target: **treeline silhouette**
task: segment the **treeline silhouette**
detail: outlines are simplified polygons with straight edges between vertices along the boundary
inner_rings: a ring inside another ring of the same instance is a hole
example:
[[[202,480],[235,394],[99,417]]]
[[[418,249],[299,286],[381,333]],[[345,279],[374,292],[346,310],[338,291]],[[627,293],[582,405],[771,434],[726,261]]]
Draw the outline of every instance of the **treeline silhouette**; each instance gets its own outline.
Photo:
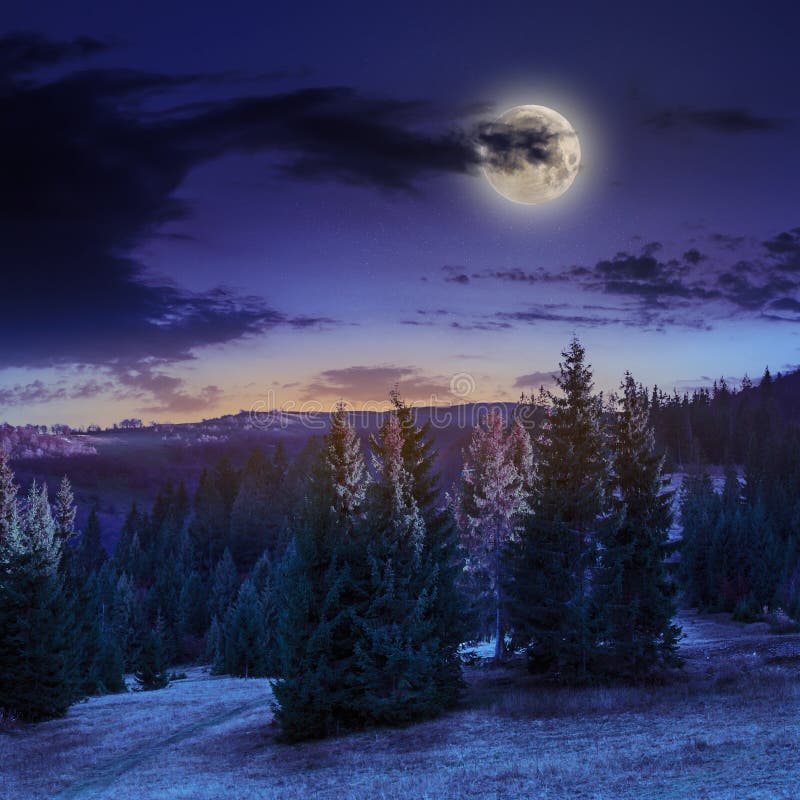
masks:
[[[666,468],[672,470],[700,463],[724,465],[730,463],[743,464],[753,445],[778,431],[796,427],[800,420],[800,371],[773,377],[767,367],[757,386],[745,376],[738,388],[729,386],[724,378],[714,381],[712,387],[702,387],[680,394],[675,389],[670,395],[654,387],[649,397],[650,421],[654,428],[659,449],[667,456]]]

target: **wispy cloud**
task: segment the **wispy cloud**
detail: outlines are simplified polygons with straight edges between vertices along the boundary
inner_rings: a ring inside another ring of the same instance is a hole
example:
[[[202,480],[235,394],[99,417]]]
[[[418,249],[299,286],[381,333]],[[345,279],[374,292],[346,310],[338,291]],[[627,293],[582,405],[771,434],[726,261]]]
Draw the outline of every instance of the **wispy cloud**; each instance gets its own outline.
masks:
[[[690,246],[672,257],[667,256],[664,244],[656,241],[647,242],[637,251],[622,251],[589,265],[581,264],[555,269],[489,268],[473,270],[444,267],[445,281],[464,273],[470,279],[465,284],[477,284],[488,281],[534,286],[541,284],[562,285],[570,290],[572,299],[570,303],[525,304],[523,292],[520,306],[515,309],[500,309],[492,315],[451,324],[467,329],[500,330],[486,320],[525,324],[561,323],[582,327],[617,325],[662,330],[672,325],[705,330],[722,320],[746,316],[775,321],[794,319],[800,286],[800,227],[758,242],[748,241],[747,237],[713,234],[706,238],[706,247]],[[611,296],[619,301],[613,305],[589,301],[590,297]]]
[[[349,402],[368,402],[381,403],[387,400],[390,391],[397,385],[403,396],[410,401],[422,401],[434,397],[444,398],[450,394],[450,379],[446,376],[430,376],[415,366],[407,365],[383,364],[366,366],[360,365],[326,370],[318,374],[304,389],[304,398],[311,400],[334,397],[343,399]]]
[[[743,108],[724,108],[702,109],[683,107],[663,109],[645,118],[644,124],[662,131],[675,128],[688,127],[700,129],[716,133],[731,135],[772,132],[785,128],[785,121],[775,117],[760,115]]]

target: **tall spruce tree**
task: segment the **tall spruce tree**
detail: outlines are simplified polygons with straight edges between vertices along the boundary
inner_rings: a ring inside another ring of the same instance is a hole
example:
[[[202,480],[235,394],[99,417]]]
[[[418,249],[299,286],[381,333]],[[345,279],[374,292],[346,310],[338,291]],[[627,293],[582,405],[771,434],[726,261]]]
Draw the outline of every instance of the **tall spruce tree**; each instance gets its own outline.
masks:
[[[501,660],[505,650],[505,628],[502,590],[506,565],[506,549],[511,539],[518,535],[519,523],[530,510],[529,500],[533,474],[533,457],[530,436],[518,421],[507,429],[501,412],[495,408],[487,414],[485,421],[474,429],[462,472],[463,486],[455,502],[456,516],[468,556],[467,567],[489,591],[493,611],[495,642],[495,660]]]
[[[145,691],[157,690],[166,687],[169,683],[170,678],[167,670],[168,664],[164,640],[164,622],[159,612],[154,625],[145,638],[138,660],[138,668],[134,676],[139,689]]]
[[[63,543],[67,543],[75,534],[74,524],[77,510],[74,501],[74,497],[69,479],[64,475],[54,500],[53,515],[56,535],[60,538]]]
[[[325,457],[330,485],[334,491],[333,510],[336,516],[348,529],[352,529],[356,519],[361,512],[366,492],[368,478],[361,445],[353,426],[349,423],[348,414],[344,405],[340,403],[331,417],[330,429],[325,441]]]
[[[677,663],[676,650],[681,630],[673,623],[675,587],[666,574],[665,560],[672,517],[671,502],[673,493],[667,490],[668,480],[662,475],[663,457],[656,454],[653,431],[649,424],[647,396],[630,374],[626,372],[613,424],[613,504],[619,519],[602,527],[600,567],[595,590],[595,603],[599,617],[604,667],[611,675],[635,679],[645,675],[657,666]]]
[[[45,486],[39,489],[34,481],[28,494],[23,515],[18,515],[6,509],[7,519],[11,520],[1,544],[0,563],[0,708],[24,720],[35,721],[62,715],[75,698],[75,683],[73,642],[70,635],[73,623],[64,587],[64,577],[60,570],[62,543],[56,533]]]
[[[183,630],[191,636],[202,637],[208,628],[209,622],[208,595],[208,586],[198,571],[192,571],[182,587],[180,597],[180,610]]]
[[[118,574],[126,573],[130,576],[135,577],[140,576],[142,555],[141,548],[141,531],[145,523],[144,515],[139,511],[136,503],[134,501],[125,519],[113,555],[113,562]]]
[[[80,571],[78,575],[74,606],[76,621],[73,633],[78,651],[77,655],[80,695],[91,695],[122,692],[126,691],[123,675],[123,654],[111,623],[112,608],[105,600],[104,584],[114,580],[113,574],[98,571],[86,572]]]
[[[537,468],[533,483],[532,510],[516,550],[509,587],[509,611],[516,645],[526,649],[531,671],[554,671],[564,678],[585,680],[591,676],[598,643],[591,602],[591,588],[596,562],[597,542],[609,505],[610,464],[602,421],[602,397],[594,395],[591,368],[585,361],[585,350],[576,337],[562,354],[557,384],[560,392],[541,392],[539,401],[546,409],[546,416],[537,433],[536,444]]]
[[[377,478],[370,488],[366,517],[357,533],[359,559],[352,566],[354,576],[366,602],[355,610],[359,627],[356,654],[357,708],[364,724],[377,723],[395,724],[436,713],[444,704],[437,690],[436,677],[441,666],[434,603],[437,589],[438,575],[435,565],[426,562],[424,555],[426,528],[411,488],[411,477],[405,468],[402,454],[403,438],[397,414],[390,414],[377,439],[380,455],[374,453],[373,464]]]
[[[436,679],[438,696],[444,705],[455,702],[463,687],[463,683],[459,645],[468,639],[476,628],[474,614],[465,601],[463,586],[465,556],[452,512],[440,495],[440,477],[435,468],[438,454],[434,444],[430,419],[422,425],[417,424],[413,408],[402,399],[395,388],[390,393],[390,399],[399,424],[402,441],[401,451],[404,468],[409,477],[409,489],[421,516],[426,532],[423,544],[423,562],[437,572],[437,590],[432,602],[431,619],[435,622],[437,635],[440,645],[440,666]],[[371,445],[374,454],[379,458],[385,459],[382,443],[372,436]]]
[[[235,600],[240,585],[239,573],[229,550],[226,549],[214,570],[211,583],[211,590],[209,598],[209,617],[215,617],[221,622],[225,617],[229,608]]]
[[[214,666],[215,672],[238,676],[246,678],[266,676],[269,659],[268,649],[269,645],[264,608],[259,595],[252,581],[248,579],[240,587],[236,601],[227,613],[222,631],[223,642],[220,651],[220,660]]]
[[[225,501],[211,471],[204,469],[201,474],[193,503],[193,515],[190,527],[190,532],[201,564],[207,572],[212,570],[225,548],[228,537],[228,528],[229,520],[226,513]]]
[[[354,521],[347,513],[343,499],[360,493],[350,474],[338,476],[342,483],[335,483],[328,451],[335,446],[335,437],[346,436],[340,427],[331,429],[313,467],[306,490],[306,498],[294,523],[294,535],[284,557],[280,587],[278,638],[280,654],[280,677],[272,685],[276,700],[275,715],[281,726],[282,738],[287,741],[318,738],[361,725],[355,676],[355,654],[356,626],[353,610],[364,598],[355,593],[348,563]]]
[[[680,515],[682,527],[681,554],[681,568],[683,584],[689,603],[702,609],[715,608],[718,599],[717,591],[712,578],[713,565],[711,553],[712,549],[712,536],[722,513],[721,501],[715,491],[710,476],[707,471],[698,467],[685,475],[681,488],[680,505]]]
[[[77,559],[80,569],[87,574],[98,571],[108,559],[108,555],[102,543],[102,534],[97,513],[97,508],[95,504],[91,510],[78,547]]]
[[[269,461],[259,450],[250,455],[243,471],[241,483],[231,512],[230,539],[232,553],[237,564],[245,571],[249,570],[266,549],[276,551],[279,547],[279,533],[284,514],[280,493],[285,465]]]
[[[145,625],[141,607],[137,600],[135,585],[128,575],[124,572],[117,577],[113,589],[110,612],[110,625],[113,637],[118,644],[122,658],[122,666],[125,671],[130,671],[135,667],[138,654],[138,647],[143,640],[145,632]]]
[[[17,498],[18,490],[13,471],[10,464],[10,456],[4,447],[0,446],[0,546],[11,533],[18,533],[18,502]]]

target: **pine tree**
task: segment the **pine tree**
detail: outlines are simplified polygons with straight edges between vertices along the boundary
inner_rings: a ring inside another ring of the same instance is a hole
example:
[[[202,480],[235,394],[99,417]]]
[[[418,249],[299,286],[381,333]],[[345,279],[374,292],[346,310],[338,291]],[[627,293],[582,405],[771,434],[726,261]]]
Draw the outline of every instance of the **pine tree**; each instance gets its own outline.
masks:
[[[610,468],[602,422],[602,398],[594,394],[591,369],[585,362],[585,349],[575,337],[563,354],[557,383],[560,393],[545,392],[540,395],[540,403],[547,406],[546,418],[539,429],[536,444],[537,466],[532,493],[532,511],[517,547],[509,587],[509,608],[515,644],[527,650],[530,669],[534,671],[554,670],[562,676],[585,680],[590,677],[598,637],[594,627],[590,592],[596,561],[597,538],[608,507],[607,491],[610,480]]]
[[[97,514],[97,507],[93,506],[88,517],[87,524],[82,536],[78,547],[77,560],[80,569],[86,574],[98,571],[108,559],[108,555],[102,543],[102,534]]]
[[[100,627],[98,634],[98,643],[95,657],[91,667],[91,682],[97,686],[98,693],[105,694],[127,693],[127,686],[124,679],[123,670],[123,656],[118,643],[108,629]]]
[[[229,524],[231,513],[239,487],[240,479],[237,471],[226,457],[222,457],[216,464],[213,471],[213,479],[222,501],[226,523]]]
[[[209,616],[218,618],[218,621],[224,620],[228,610],[234,601],[238,591],[240,582],[238,571],[229,550],[225,549],[221,559],[214,569],[209,600]]]
[[[188,492],[183,481],[181,481],[175,494],[173,505],[175,515],[178,527],[182,528],[186,522],[191,508],[191,504]]]
[[[533,474],[533,457],[529,433],[517,421],[507,431],[501,412],[495,409],[488,413],[484,425],[479,425],[474,429],[463,469],[463,488],[456,502],[456,511],[465,547],[469,554],[467,569],[485,578],[492,600],[495,623],[495,660],[501,659],[505,649],[505,627],[503,617],[503,600],[501,592],[504,581],[505,551],[508,544],[518,533],[518,521],[530,512],[529,497]]]
[[[10,465],[10,456],[4,447],[0,446],[0,546],[12,532],[17,532],[18,526],[18,506],[17,497],[18,489],[13,472]]]
[[[291,741],[322,737],[363,725],[359,715],[359,695],[355,675],[355,647],[357,636],[355,612],[364,599],[355,589],[348,562],[353,544],[352,532],[363,495],[363,460],[353,446],[354,436],[348,430],[346,415],[341,408],[311,468],[305,492],[305,499],[294,524],[294,535],[285,555],[281,571],[278,630],[280,677],[272,684],[276,702],[275,715],[281,726],[283,740]],[[354,472],[347,472],[344,465],[350,465]]]
[[[424,524],[426,533],[423,544],[423,563],[436,574],[437,589],[432,601],[431,619],[435,625],[438,640],[440,665],[436,679],[437,694],[443,706],[454,703],[463,687],[463,683],[459,650],[461,643],[469,639],[476,626],[472,609],[468,608],[462,589],[464,574],[464,555],[451,509],[441,500],[439,492],[439,475],[435,469],[437,458],[429,420],[423,425],[417,425],[413,409],[405,403],[396,389],[389,394],[399,426],[402,442],[401,451],[404,469],[409,477],[409,491],[415,502]],[[371,436],[371,448],[376,457],[384,460],[386,456],[381,441]]]
[[[422,560],[426,529],[411,488],[411,477],[405,469],[402,454],[402,431],[396,414],[390,414],[380,432],[380,453],[372,459],[377,478],[372,488],[366,519],[356,535],[361,541],[358,554],[365,560],[353,563],[354,575],[366,598],[365,606],[356,610],[361,634],[356,645],[356,674],[359,691],[357,701],[362,722],[395,724],[435,713],[443,705],[437,695],[436,678],[439,667],[433,602],[436,592],[437,572]]]
[[[104,597],[104,585],[113,581],[113,574],[105,574],[98,571],[87,573],[81,572],[75,595],[76,622],[73,634],[78,651],[78,668],[80,695],[85,695],[124,692],[126,688],[123,677],[123,655],[110,620],[112,609],[107,604]]]
[[[722,511],[720,500],[714,490],[711,478],[705,470],[698,468],[685,476],[681,487],[680,508],[680,516],[682,528],[681,551],[681,569],[683,582],[690,604],[705,609],[715,606],[718,599],[711,576],[713,568],[712,552],[712,536]]]
[[[122,658],[122,667],[124,671],[129,671],[134,668],[138,654],[137,648],[143,637],[145,627],[141,608],[137,600],[135,588],[127,573],[122,573],[115,581],[111,603],[110,622],[112,638],[118,644]]]
[[[250,569],[265,549],[276,549],[281,518],[280,505],[276,496],[280,481],[273,464],[270,464],[260,451],[256,451],[250,457],[244,469],[240,486],[232,508],[230,530],[231,551],[237,564],[245,571]]]
[[[113,553],[113,561],[115,568],[119,574],[127,573],[131,578],[135,579],[139,577],[142,571],[141,566],[142,557],[141,546],[141,532],[145,522],[144,516],[139,510],[134,501],[126,517]]]
[[[74,525],[76,513],[76,508],[70,482],[68,478],[64,475],[55,498],[53,513],[56,534],[61,540],[64,543],[68,542],[75,534]]]
[[[34,721],[62,715],[75,697],[74,655],[70,635],[73,623],[64,589],[64,578],[60,571],[62,542],[56,534],[45,486],[40,491],[34,481],[29,492],[24,513],[20,519],[8,507],[4,510],[11,521],[1,546],[0,561],[0,708],[22,719]]]
[[[671,622],[675,612],[673,583],[668,579],[664,562],[672,518],[671,504],[672,493],[666,490],[667,481],[662,475],[663,457],[657,456],[644,391],[627,372],[621,388],[622,393],[613,426],[613,444],[614,504],[619,519],[603,527],[601,562],[595,594],[604,646],[605,667],[611,674],[628,678],[641,678],[655,667],[677,663],[676,650],[681,630]]]
[[[236,602],[228,611],[223,628],[224,643],[221,661],[215,665],[215,672],[245,677],[263,677],[267,675],[267,666],[269,659],[268,648],[269,644],[263,607],[258,593],[252,581],[247,579],[240,587]]]
[[[367,485],[367,475],[361,445],[353,427],[349,424],[347,412],[343,404],[339,404],[331,419],[331,426],[325,441],[325,456],[331,484],[335,493],[333,508],[337,518],[347,526],[352,527],[364,501]]]
[[[357,440],[340,407],[311,473],[304,506],[281,571],[278,633],[282,676],[274,684],[277,717],[286,740],[319,737],[380,722],[393,724],[436,713],[455,699],[461,683],[458,649],[464,627],[455,585],[457,536],[445,510],[437,508],[430,442],[413,423],[410,412],[398,399],[396,411],[390,414],[372,444],[377,479],[364,495],[365,472]]]
[[[228,536],[228,519],[224,500],[212,474],[204,469],[200,477],[193,504],[193,515],[190,527],[190,532],[201,563],[206,571],[210,571],[224,550]]]
[[[138,668],[135,674],[135,678],[140,690],[147,691],[165,688],[169,683],[169,676],[167,670],[167,660],[164,648],[164,625],[160,612],[157,616],[155,624],[146,637],[139,658]]]
[[[209,624],[208,601],[208,592],[207,585],[200,574],[196,571],[192,571],[181,590],[180,601],[180,606],[182,621],[182,629],[191,636],[201,637],[207,629]]]
[[[264,623],[265,637],[265,667],[267,675],[272,676],[279,674],[280,668],[280,657],[277,636],[280,607],[279,587],[281,580],[281,563],[274,560],[270,551],[266,550],[256,563],[250,575],[251,580],[257,592],[261,604]]]

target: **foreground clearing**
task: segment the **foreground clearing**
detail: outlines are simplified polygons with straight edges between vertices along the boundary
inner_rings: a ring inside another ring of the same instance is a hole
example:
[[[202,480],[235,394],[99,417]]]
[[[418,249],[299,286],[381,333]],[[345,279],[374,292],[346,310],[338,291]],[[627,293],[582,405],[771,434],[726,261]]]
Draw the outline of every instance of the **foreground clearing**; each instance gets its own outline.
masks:
[[[800,636],[771,636],[758,627],[727,622],[719,617],[684,615],[686,673],[668,685],[651,689],[620,688],[576,690],[537,687],[517,671],[472,667],[468,673],[470,688],[462,707],[441,718],[400,730],[371,732],[291,747],[276,743],[268,681],[213,678],[196,669],[163,691],[97,698],[73,707],[65,718],[0,734],[0,796],[4,800],[197,798],[346,800],[350,798],[621,798],[795,799],[800,775]]]

